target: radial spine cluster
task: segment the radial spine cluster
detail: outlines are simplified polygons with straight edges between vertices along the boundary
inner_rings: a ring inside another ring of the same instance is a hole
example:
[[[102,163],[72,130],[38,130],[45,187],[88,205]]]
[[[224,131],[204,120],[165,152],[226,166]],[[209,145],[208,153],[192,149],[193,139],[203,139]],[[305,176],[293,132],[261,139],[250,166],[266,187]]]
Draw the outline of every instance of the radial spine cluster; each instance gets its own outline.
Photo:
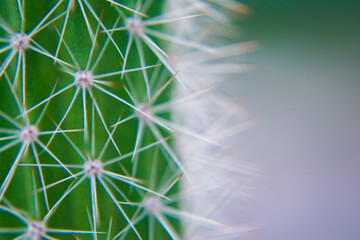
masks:
[[[236,101],[220,93],[216,88],[227,79],[239,78],[239,73],[251,69],[243,54],[255,49],[254,42],[241,42],[239,35],[239,22],[251,12],[248,8],[237,0],[50,0],[0,0],[0,239],[105,239],[240,239],[255,228],[235,217],[230,222],[224,213],[230,210],[237,215],[243,210],[226,203],[239,200],[246,192],[241,186],[260,173],[256,167],[232,157],[227,150],[236,143],[236,137],[251,124],[248,115]]]

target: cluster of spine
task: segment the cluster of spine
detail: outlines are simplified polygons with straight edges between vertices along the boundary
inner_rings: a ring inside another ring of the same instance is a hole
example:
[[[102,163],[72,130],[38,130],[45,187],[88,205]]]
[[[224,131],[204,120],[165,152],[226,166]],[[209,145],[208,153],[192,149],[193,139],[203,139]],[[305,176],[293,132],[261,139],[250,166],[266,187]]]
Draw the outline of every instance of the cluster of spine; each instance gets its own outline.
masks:
[[[204,137],[220,143],[222,147],[217,147],[195,138],[190,138],[185,135],[179,137],[175,146],[182,159],[186,159],[186,165],[192,180],[183,182],[183,189],[192,189],[183,194],[187,196],[182,208],[199,216],[218,221],[231,228],[223,231],[203,225],[199,226],[190,224],[186,225],[184,235],[186,239],[246,239],[247,234],[256,230],[255,226],[247,224],[246,207],[251,192],[248,188],[249,184],[254,177],[262,174],[258,167],[238,158],[241,147],[238,136],[254,122],[238,101],[231,98],[222,93],[220,88],[193,100],[190,105],[185,106],[181,105],[175,107],[174,118],[178,117],[183,124]],[[176,62],[185,85],[193,91],[199,91],[215,86],[219,86],[227,80],[238,80],[241,73],[250,70],[251,66],[246,59],[243,54],[252,51],[256,48],[256,42],[239,42],[240,31],[237,22],[250,13],[249,8],[239,2],[231,1],[190,1],[178,0],[169,2],[168,8],[176,10],[180,5],[184,6],[182,14],[204,13],[206,17],[193,19],[189,21],[176,23],[177,35],[213,46],[209,49],[199,50],[188,49],[179,47],[171,49],[171,54]],[[179,87],[176,90],[180,95],[187,91]]]
[[[0,0],[0,235],[1,239],[223,239],[235,238],[254,228],[238,226],[214,213],[225,210],[224,203],[232,199],[230,193],[246,182],[244,178],[259,173],[254,169],[227,156],[225,148],[233,142],[232,138],[247,126],[246,115],[236,103],[217,93],[213,85],[250,67],[238,57],[254,48],[254,43],[238,43],[236,34],[227,36],[219,30],[231,27],[233,20],[229,15],[246,15],[249,9],[235,0],[186,0],[155,1],[71,0],[34,1],[28,0]]]

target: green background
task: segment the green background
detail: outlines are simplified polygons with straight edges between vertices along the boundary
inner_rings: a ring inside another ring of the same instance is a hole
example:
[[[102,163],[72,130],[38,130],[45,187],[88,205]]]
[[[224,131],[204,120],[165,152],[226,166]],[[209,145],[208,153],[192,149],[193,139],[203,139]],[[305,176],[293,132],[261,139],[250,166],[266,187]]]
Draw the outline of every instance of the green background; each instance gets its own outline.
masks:
[[[287,1],[283,0],[275,1],[260,0],[246,2],[253,10],[253,15],[246,20],[243,26],[244,38],[258,40],[259,46],[255,53],[248,55],[248,59],[254,64],[254,72],[244,74],[224,87],[224,91],[241,99],[245,106],[258,120],[256,126],[244,133],[241,142],[245,153],[241,152],[243,158],[260,164],[268,174],[259,183],[254,185],[255,197],[251,204],[252,222],[256,222],[262,230],[248,238],[265,240],[286,239],[296,240],[311,239],[339,240],[344,239],[356,240],[360,234],[360,209],[358,205],[360,198],[360,191],[356,184],[360,181],[360,126],[360,26],[360,1]]]

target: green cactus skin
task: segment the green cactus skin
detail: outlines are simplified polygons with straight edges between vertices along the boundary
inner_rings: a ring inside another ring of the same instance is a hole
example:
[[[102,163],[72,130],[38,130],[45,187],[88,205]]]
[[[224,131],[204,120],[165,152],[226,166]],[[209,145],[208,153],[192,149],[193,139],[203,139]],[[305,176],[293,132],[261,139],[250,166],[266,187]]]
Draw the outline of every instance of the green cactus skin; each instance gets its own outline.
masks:
[[[0,235],[0,239],[184,239],[184,218],[223,230],[227,227],[214,220],[189,213],[181,209],[182,190],[179,182],[184,178],[190,178],[186,159],[181,159],[174,145],[178,135],[187,135],[207,143],[218,143],[173,122],[172,113],[178,103],[192,104],[192,99],[205,96],[209,89],[197,91],[184,85],[182,72],[177,69],[177,62],[167,53],[179,45],[202,52],[214,52],[212,47],[200,43],[192,39],[175,36],[177,22],[186,21],[203,16],[202,12],[189,11],[190,7],[198,5],[197,1],[183,1],[185,11],[163,12],[164,0],[149,1],[75,0],[0,0]],[[175,85],[186,90],[187,96],[178,98],[173,91]],[[223,6],[239,6],[235,1],[225,1],[234,5],[218,5]]]

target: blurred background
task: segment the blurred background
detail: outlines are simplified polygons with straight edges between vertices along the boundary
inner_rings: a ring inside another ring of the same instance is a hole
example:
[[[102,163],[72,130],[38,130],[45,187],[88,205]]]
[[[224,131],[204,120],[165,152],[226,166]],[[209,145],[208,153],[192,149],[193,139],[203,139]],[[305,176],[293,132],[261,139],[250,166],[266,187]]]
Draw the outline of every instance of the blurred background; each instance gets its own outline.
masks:
[[[253,9],[253,15],[244,21],[243,28],[245,38],[258,40],[259,49],[247,57],[256,66],[253,72],[243,74],[238,81],[233,81],[224,87],[224,91],[241,99],[245,106],[259,121],[256,126],[245,132],[242,138],[242,158],[258,164],[268,173],[255,188],[251,212],[253,222],[262,228],[261,232],[254,235],[250,239],[273,240],[360,240],[360,75],[360,1],[310,0],[295,1],[283,0],[274,1],[266,0],[248,1],[244,2]]]

